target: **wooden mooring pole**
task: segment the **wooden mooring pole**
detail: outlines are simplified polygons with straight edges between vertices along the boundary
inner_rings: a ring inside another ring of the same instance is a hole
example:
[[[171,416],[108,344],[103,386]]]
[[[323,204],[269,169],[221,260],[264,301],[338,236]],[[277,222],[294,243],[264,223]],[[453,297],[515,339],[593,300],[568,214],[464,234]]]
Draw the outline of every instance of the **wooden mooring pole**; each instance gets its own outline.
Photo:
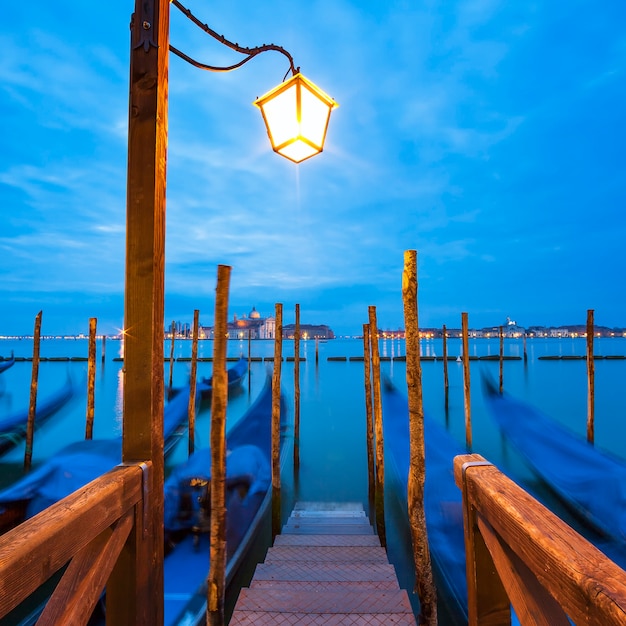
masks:
[[[96,359],[96,334],[97,318],[90,318],[89,323],[88,365],[87,409],[86,407],[86,426],[85,439],[91,440],[93,437],[93,429],[95,409],[95,381]]]
[[[444,323],[442,330],[442,337],[443,363],[444,385],[444,407],[446,411],[446,416],[448,411],[449,401],[449,381],[448,374],[447,351],[447,329]]]
[[[299,470],[299,463],[300,449],[299,445],[300,437],[300,304],[295,304],[295,321],[294,344],[294,472],[297,474]]]
[[[409,520],[411,531],[416,578],[415,589],[420,601],[420,624],[437,626],[437,594],[434,586],[424,507],[425,464],[424,419],[417,299],[417,251],[409,250],[404,252],[404,268],[402,280],[406,341],[406,375],[408,396],[410,455],[407,496]]]
[[[213,360],[210,443],[211,447],[211,517],[210,540],[210,561],[207,591],[207,623],[211,626],[223,626],[225,619],[224,609],[226,554],[226,510],[225,506],[226,460],[225,429],[228,394],[228,384],[226,368],[228,304],[229,286],[231,267],[219,264],[218,269],[215,308],[215,320],[213,352]]]
[[[195,425],[196,403],[196,388],[197,366],[198,337],[199,331],[199,310],[195,309],[194,313],[192,343],[192,350],[190,376],[190,390],[188,404],[188,455],[193,454],[195,447]]]
[[[103,334],[102,337],[101,356],[101,360],[102,364],[104,364],[106,359],[106,335]]]
[[[37,315],[35,319],[33,341],[33,354],[30,393],[29,410],[27,423],[24,464],[24,471],[27,472],[31,470],[34,433],[34,429],[36,413],[36,406],[38,383],[38,376],[40,357],[40,334],[41,330],[42,310]]]
[[[463,356],[464,386],[465,429],[466,439],[466,447],[469,452],[472,448],[471,406],[470,397],[470,378],[469,355],[468,326],[468,316],[467,312],[462,312],[462,334]]]
[[[176,329],[176,325],[175,321],[172,321],[171,326],[171,343],[170,347],[169,368],[168,398],[169,399],[172,393],[173,378],[174,356],[174,349]]]
[[[280,422],[281,418],[280,411],[281,381],[282,349],[283,319],[283,303],[276,303],[275,308],[276,325],[275,330],[274,363],[272,382],[272,537],[274,538],[279,534],[281,526],[281,488],[280,465]]]
[[[251,329],[248,329],[248,394],[250,397],[251,391]]]
[[[374,435],[372,405],[371,361],[370,338],[369,324],[363,324],[364,364],[365,403],[366,415],[366,437],[367,453],[368,475],[368,499],[371,516],[373,505],[375,501],[375,476],[374,453]]]
[[[380,369],[380,360],[377,323],[375,306],[369,306],[368,311],[369,316],[370,346],[372,357],[373,399],[376,455],[375,521],[378,534],[382,546],[386,548],[386,535],[384,505],[384,447],[382,415]]]
[[[590,308],[587,312],[587,340],[586,344],[587,348],[586,355],[587,367],[588,389],[587,430],[587,441],[592,444],[594,443],[594,424],[595,402],[595,379],[594,348],[594,310]]]
[[[503,373],[504,351],[504,339],[503,326],[500,326],[499,329],[499,390],[501,395],[503,392]]]

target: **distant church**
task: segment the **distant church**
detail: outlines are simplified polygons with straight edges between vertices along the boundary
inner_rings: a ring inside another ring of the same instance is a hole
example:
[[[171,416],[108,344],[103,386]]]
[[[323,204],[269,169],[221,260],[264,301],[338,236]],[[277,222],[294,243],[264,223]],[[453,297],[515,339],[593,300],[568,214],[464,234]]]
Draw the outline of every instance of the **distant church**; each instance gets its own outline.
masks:
[[[247,316],[245,314],[240,318],[234,315],[233,321],[228,323],[228,339],[257,339],[274,339],[276,331],[276,322],[273,316],[262,318],[254,306],[252,310]]]
[[[254,307],[250,313],[239,318],[235,315],[232,322],[228,323],[228,335],[229,339],[248,339],[248,332],[250,335],[250,339],[274,339],[276,332],[276,319],[272,316],[265,318],[261,317],[258,311]],[[300,324],[300,335],[302,340],[317,339],[335,339],[334,333],[330,327],[326,325],[322,325]],[[283,339],[293,339],[295,332],[295,324],[283,325]]]

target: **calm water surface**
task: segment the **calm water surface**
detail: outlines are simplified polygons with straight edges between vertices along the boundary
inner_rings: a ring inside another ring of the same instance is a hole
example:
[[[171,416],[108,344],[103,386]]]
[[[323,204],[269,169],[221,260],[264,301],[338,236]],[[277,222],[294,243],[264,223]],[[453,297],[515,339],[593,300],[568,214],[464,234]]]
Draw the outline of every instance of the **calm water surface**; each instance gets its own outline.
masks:
[[[301,452],[300,474],[296,487],[291,475],[284,477],[285,515],[289,513],[295,499],[357,501],[367,504],[367,469],[365,437],[363,362],[327,360],[334,356],[362,356],[362,340],[332,340],[318,344],[318,363],[314,341],[301,341]],[[531,403],[584,437],[586,433],[587,399],[587,362],[539,360],[540,355],[585,355],[585,339],[527,339],[528,361],[504,361],[504,389],[508,392]],[[84,438],[86,405],[86,362],[42,362],[39,371],[39,396],[41,400],[62,385],[69,373],[84,390],[35,434],[33,464],[39,464],[69,442]],[[560,515],[571,521],[550,499],[511,448],[507,447],[484,407],[480,385],[481,367],[498,379],[499,362],[471,361],[470,366],[473,451],[481,454],[514,479],[546,501]],[[595,445],[626,460],[626,360],[595,360]],[[462,363],[448,361],[449,389],[449,409],[444,410],[443,367],[442,361],[425,361],[421,364],[425,411],[444,426],[462,446],[465,434]],[[102,343],[98,341],[94,438],[105,438],[121,434],[123,377],[121,362],[112,360],[121,354],[121,342],[108,339],[105,346],[105,359],[102,363]],[[387,502],[389,554],[403,586],[411,591],[413,583],[410,541],[403,511],[391,493]],[[21,361],[0,376],[0,416],[28,406],[32,363]],[[244,392],[229,401],[227,420],[232,423],[243,414],[263,386],[268,367],[265,362],[252,362],[249,379],[244,382]],[[86,357],[88,348],[86,340],[42,340],[41,357]],[[25,449],[23,444],[0,459],[0,486],[8,484],[19,475]],[[32,357],[32,340],[4,340],[0,342],[0,356]],[[626,355],[626,338],[596,339],[595,355]],[[381,368],[401,389],[406,390],[404,361],[382,361]],[[282,367],[282,387],[293,415],[294,362],[284,361]],[[471,356],[497,355],[500,340],[470,339]],[[208,445],[210,414],[204,410],[197,418],[196,446]],[[383,357],[405,356],[405,344],[399,340],[380,340],[380,352]],[[181,386],[188,380],[190,362],[174,363],[173,386]],[[274,344],[270,341],[252,341],[251,356],[273,356]],[[423,356],[442,356],[441,340],[422,341]],[[228,356],[248,355],[248,342],[229,341]],[[505,355],[523,356],[522,340],[505,340]],[[187,439],[182,437],[169,463],[183,462],[187,453]],[[175,341],[175,358],[191,356],[191,341]],[[212,341],[199,341],[198,357],[212,357]],[[449,357],[461,355],[461,340],[447,341]],[[200,361],[197,376],[210,376],[213,364]],[[293,341],[283,342],[283,357],[293,356]],[[267,536],[255,550],[260,559],[267,544]],[[164,363],[166,384],[169,377],[169,362]],[[440,624],[454,623],[452,619],[443,615]],[[169,358],[170,344],[166,341],[164,353]],[[253,563],[242,579],[253,571]]]

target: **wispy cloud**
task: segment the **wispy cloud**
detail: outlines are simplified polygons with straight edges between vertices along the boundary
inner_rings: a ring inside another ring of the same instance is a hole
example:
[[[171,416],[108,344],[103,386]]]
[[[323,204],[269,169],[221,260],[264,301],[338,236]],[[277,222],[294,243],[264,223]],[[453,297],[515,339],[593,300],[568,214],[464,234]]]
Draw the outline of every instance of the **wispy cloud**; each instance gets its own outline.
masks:
[[[246,46],[269,42],[285,45],[305,73],[340,102],[331,119],[325,154],[297,167],[269,152],[262,120],[252,101],[280,80],[288,66],[281,54],[262,55],[233,74],[204,73],[170,56],[166,261],[167,309],[185,311],[196,296],[211,311],[216,263],[233,265],[231,298],[235,306],[271,308],[275,300],[300,301],[320,321],[351,329],[367,304],[377,304],[388,325],[402,325],[399,292],[403,250],[417,248],[426,307],[420,319],[436,325],[462,305],[487,322],[531,307],[527,300],[551,294],[555,278],[593,286],[596,309],[626,320],[626,300],[613,287],[626,270],[622,253],[626,191],[623,168],[626,38],[621,29],[626,13],[623,2],[518,5],[497,0],[456,0],[450,3],[360,2],[354,0],[272,1],[271,12],[263,2],[214,0],[208,13],[204,0],[187,0],[191,9],[218,31]],[[124,278],[129,39],[130,8],[114,2],[95,24],[86,23],[85,11],[60,12],[54,5],[40,5],[36,22],[28,5],[9,4],[1,26],[0,105],[2,109],[3,150],[0,154],[0,249],[8,262],[0,268],[0,296],[7,309],[30,292],[59,308],[79,298],[119,320]],[[228,65],[236,55],[194,28],[172,8],[171,42],[202,61]],[[584,293],[562,299],[570,307],[587,307]],[[18,316],[0,314],[0,325],[17,324]],[[69,331],[72,316],[59,316]],[[584,247],[590,264],[579,262]]]

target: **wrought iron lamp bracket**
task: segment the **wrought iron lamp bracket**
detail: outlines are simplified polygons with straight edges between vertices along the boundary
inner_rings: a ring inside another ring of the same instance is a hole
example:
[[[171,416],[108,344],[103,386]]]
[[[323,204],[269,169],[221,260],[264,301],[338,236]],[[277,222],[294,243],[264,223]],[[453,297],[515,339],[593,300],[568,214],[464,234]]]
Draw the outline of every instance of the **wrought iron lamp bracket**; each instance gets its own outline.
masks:
[[[215,66],[202,63],[190,57],[170,44],[170,51],[189,63],[201,69],[214,72],[228,72],[237,69],[263,52],[272,50],[281,53],[288,59],[290,66],[283,79],[283,82],[290,72],[294,75],[300,73],[300,67],[295,67],[293,58],[289,52],[280,46],[273,44],[265,44],[255,47],[243,47],[236,43],[230,41],[212,29],[193,15],[190,10],[183,6],[179,0],[171,0],[171,3],[198,27],[215,39],[238,53],[246,55],[246,57],[238,63],[228,66]]]
[[[137,41],[133,41],[133,49],[137,49],[143,47],[145,52],[148,52],[151,47],[157,48],[158,47],[153,38],[154,10],[154,0],[144,0],[142,3],[142,9],[140,19],[141,27],[136,31],[134,31]],[[132,28],[135,17],[133,13],[131,20],[131,30]]]

